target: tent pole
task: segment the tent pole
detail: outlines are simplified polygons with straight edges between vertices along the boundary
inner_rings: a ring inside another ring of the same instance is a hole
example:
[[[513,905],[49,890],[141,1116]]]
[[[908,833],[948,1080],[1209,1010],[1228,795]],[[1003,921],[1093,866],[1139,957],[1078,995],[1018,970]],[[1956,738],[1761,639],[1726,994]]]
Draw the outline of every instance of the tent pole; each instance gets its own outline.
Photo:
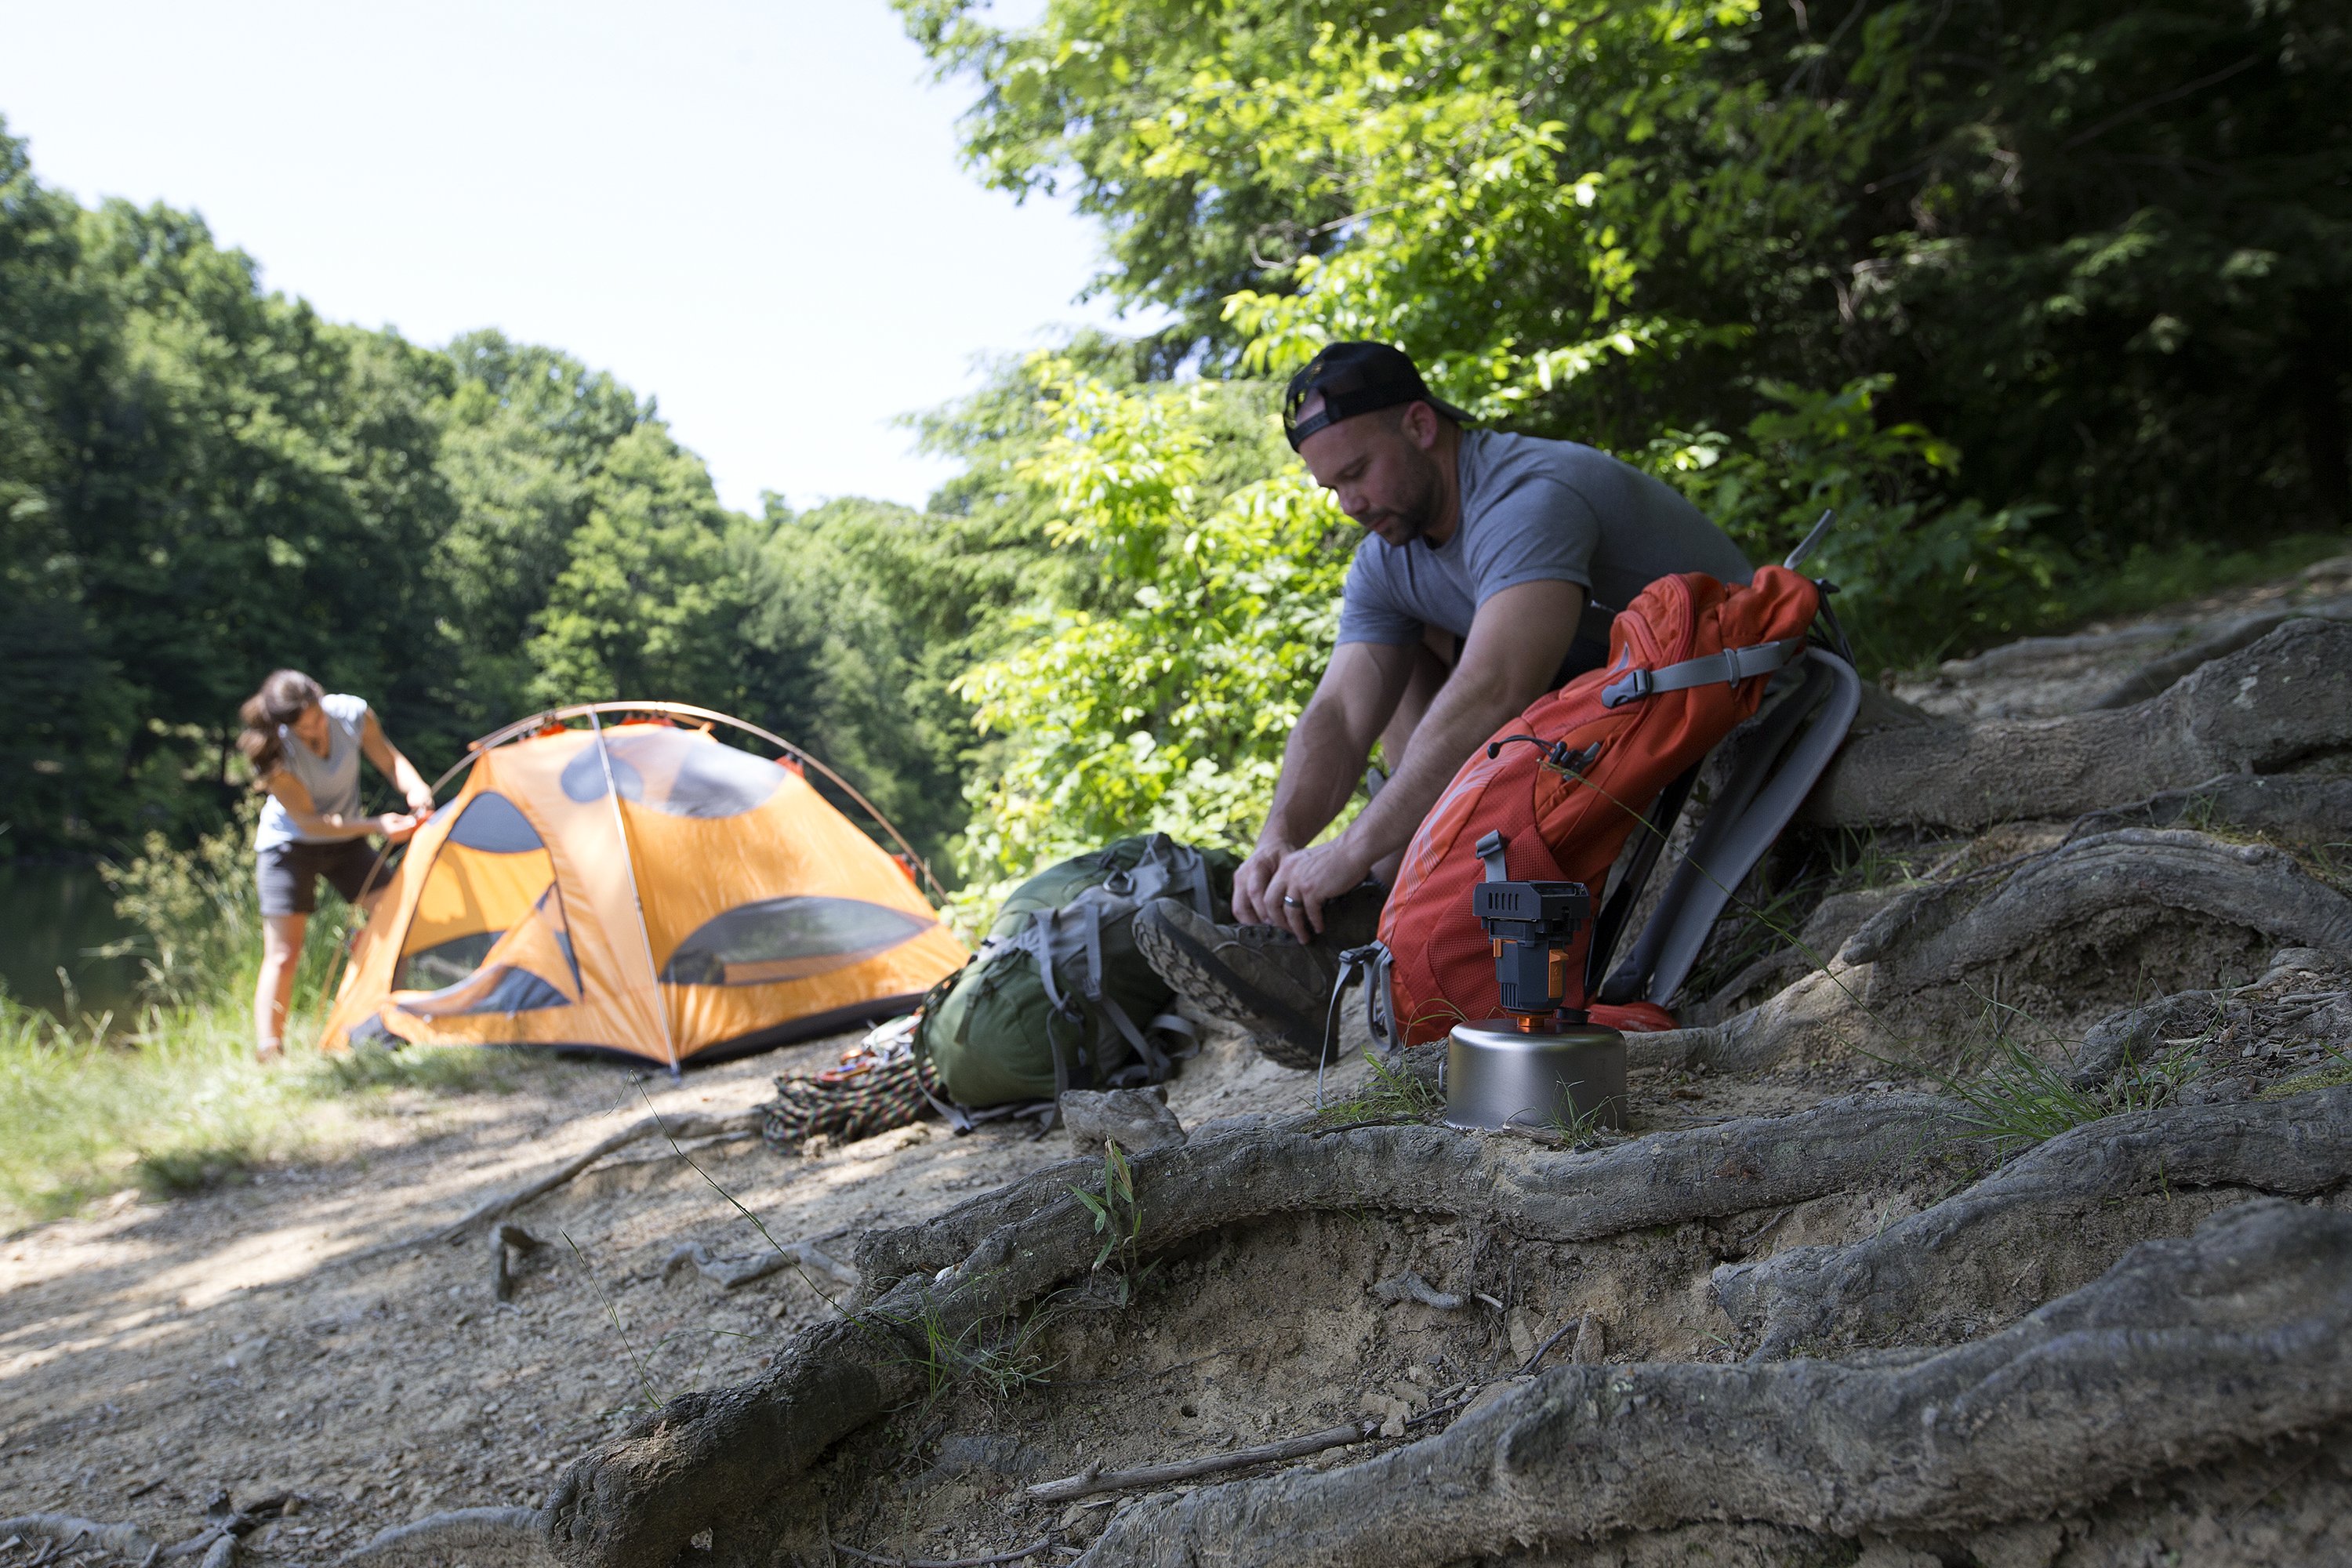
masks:
[[[650,939],[643,910],[642,895],[635,875],[621,801],[606,742],[593,707],[588,712],[613,811],[614,823],[646,963],[673,1082],[682,1081],[682,1072],[650,944]]]
[[[930,884],[935,903],[943,907],[950,898],[928,864],[887,817],[839,773],[803,749],[760,727],[716,710],[681,703],[651,700],[632,702],[617,701],[584,704],[546,710],[508,725],[469,743],[467,757],[447,770],[434,784],[435,791],[471,762],[477,754],[533,731],[545,722],[609,712],[639,712],[681,716],[725,723],[771,742],[838,787],[881,826],[918,868],[921,879]]]

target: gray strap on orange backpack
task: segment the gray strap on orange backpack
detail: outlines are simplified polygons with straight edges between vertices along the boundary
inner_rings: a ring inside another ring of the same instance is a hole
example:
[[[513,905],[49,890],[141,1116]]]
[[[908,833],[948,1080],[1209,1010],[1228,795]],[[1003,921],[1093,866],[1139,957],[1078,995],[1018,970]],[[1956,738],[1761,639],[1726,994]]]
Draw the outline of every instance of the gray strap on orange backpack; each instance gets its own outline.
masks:
[[[1655,694],[1720,683],[1729,685],[1777,671],[1804,650],[1807,638],[1801,636],[1784,640],[1734,648],[1653,669],[1634,668],[1602,689],[1603,706],[1610,709]]]

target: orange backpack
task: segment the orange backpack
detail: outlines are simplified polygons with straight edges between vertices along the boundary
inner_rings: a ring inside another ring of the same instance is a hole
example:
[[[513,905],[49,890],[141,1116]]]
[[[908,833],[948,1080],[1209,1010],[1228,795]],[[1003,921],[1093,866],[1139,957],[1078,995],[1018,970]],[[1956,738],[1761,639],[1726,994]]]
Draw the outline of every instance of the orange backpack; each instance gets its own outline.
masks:
[[[1583,882],[1598,909],[1612,866],[1658,796],[1759,707],[1771,675],[1800,654],[1822,601],[1818,585],[1792,570],[1767,565],[1746,585],[1727,585],[1700,573],[1665,576],[1649,584],[1613,621],[1609,664],[1539,698],[1465,763],[1417,830],[1383,910],[1378,937],[1389,954],[1391,1016],[1408,1045],[1444,1038],[1454,1023],[1491,1018],[1501,1010],[1493,948],[1470,907],[1473,889],[1486,874],[1473,847],[1489,832],[1504,834],[1508,879]],[[1662,1007],[1592,1008],[1594,1021],[1634,1029],[1675,1026]],[[1593,928],[1587,926],[1569,956],[1570,1007],[1586,1006],[1582,979]]]

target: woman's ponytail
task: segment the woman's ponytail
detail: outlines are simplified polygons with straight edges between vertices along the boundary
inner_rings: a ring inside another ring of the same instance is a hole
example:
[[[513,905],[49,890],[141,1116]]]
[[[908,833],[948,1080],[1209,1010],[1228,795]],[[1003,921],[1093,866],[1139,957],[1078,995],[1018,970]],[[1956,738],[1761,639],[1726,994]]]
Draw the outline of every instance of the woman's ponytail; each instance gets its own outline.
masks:
[[[298,670],[280,669],[271,672],[256,693],[242,704],[238,714],[244,727],[236,741],[237,747],[250,763],[257,784],[280,767],[284,756],[280,728],[292,723],[312,704],[320,700],[324,691],[316,680]]]

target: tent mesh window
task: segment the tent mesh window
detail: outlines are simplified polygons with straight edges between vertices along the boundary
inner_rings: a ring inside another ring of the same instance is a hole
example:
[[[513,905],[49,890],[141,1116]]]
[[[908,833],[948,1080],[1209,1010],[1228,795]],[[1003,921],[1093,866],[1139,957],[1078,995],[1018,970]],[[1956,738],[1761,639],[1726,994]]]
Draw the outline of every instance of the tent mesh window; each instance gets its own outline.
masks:
[[[696,985],[751,985],[794,980],[856,963],[913,938],[933,924],[898,909],[856,900],[835,897],[789,896],[740,905],[705,922],[678,945],[660,975],[666,983]]]

